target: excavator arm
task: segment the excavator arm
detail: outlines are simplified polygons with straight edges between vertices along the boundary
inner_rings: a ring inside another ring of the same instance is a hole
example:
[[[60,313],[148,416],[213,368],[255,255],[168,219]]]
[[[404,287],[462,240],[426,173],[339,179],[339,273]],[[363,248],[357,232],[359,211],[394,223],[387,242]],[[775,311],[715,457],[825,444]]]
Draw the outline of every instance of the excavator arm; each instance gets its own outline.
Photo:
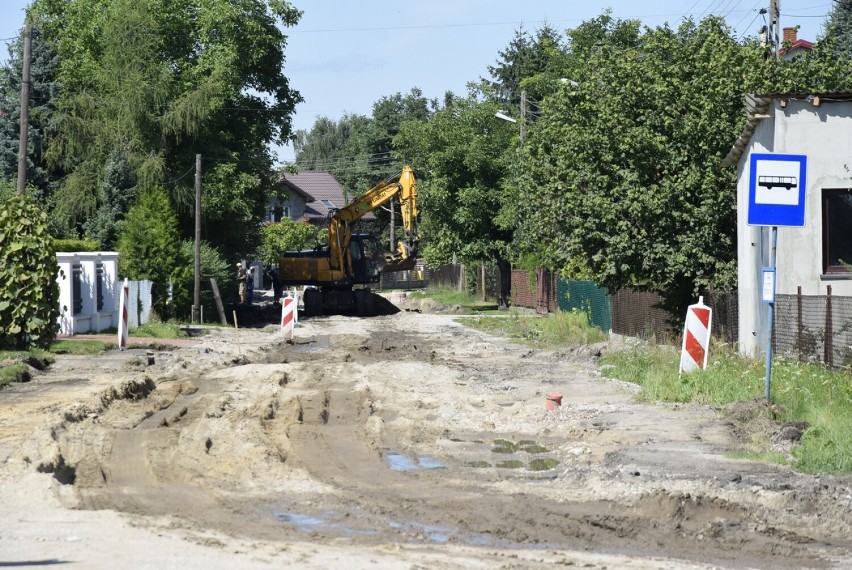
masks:
[[[399,198],[405,239],[398,242],[397,251],[386,254],[382,271],[396,271],[413,267],[418,241],[416,229],[416,219],[418,214],[416,182],[413,171],[409,166],[404,166],[399,175],[381,182],[332,215],[329,226],[328,241],[331,254],[331,270],[345,271],[346,255],[351,239],[351,224],[393,198]]]

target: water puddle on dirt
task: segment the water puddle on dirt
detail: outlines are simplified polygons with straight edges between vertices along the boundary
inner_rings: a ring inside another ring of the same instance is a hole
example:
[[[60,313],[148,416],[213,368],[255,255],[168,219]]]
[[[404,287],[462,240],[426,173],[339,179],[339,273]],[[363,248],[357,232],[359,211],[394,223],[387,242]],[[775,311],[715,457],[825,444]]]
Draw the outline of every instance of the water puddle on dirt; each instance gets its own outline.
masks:
[[[418,457],[416,461],[401,453],[385,453],[385,459],[387,460],[389,468],[394,471],[414,471],[420,469],[428,469],[430,470],[446,468],[446,465],[436,458],[425,456]]]
[[[288,523],[294,526],[301,532],[309,532],[321,525],[325,524],[324,520],[299,513],[291,512],[274,512],[273,515],[278,521]]]
[[[387,522],[391,528],[421,535],[425,538],[432,542],[441,543],[447,543],[456,532],[454,528],[445,526],[425,524],[414,520],[403,522],[391,521]]]
[[[373,537],[390,532],[399,536],[398,540],[423,543],[445,544],[451,542],[473,546],[499,546],[509,548],[519,547],[519,544],[482,533],[467,533],[458,528],[444,524],[425,522],[414,519],[375,519],[371,515],[362,513],[357,508],[347,513],[335,510],[323,510],[317,513],[307,514],[289,510],[271,510],[273,517],[279,522],[285,524],[302,533],[318,533],[336,537]]]
[[[274,510],[273,515],[277,521],[291,525],[298,531],[303,533],[324,532],[350,537],[365,536],[372,536],[378,534],[378,531],[371,529],[359,529],[345,525],[340,522],[332,519],[337,519],[341,518],[340,513],[331,511],[315,516],[305,514],[291,511],[282,512]]]
[[[478,469],[493,468],[510,471],[516,476],[526,472],[532,477],[539,479],[543,476],[556,475],[554,469],[560,464],[560,460],[549,455],[550,451],[546,445],[530,439],[524,439],[516,440],[504,438],[493,439],[489,442],[475,437],[453,437],[449,440],[455,443],[467,443],[472,445],[466,446],[464,452],[464,462],[467,466]]]

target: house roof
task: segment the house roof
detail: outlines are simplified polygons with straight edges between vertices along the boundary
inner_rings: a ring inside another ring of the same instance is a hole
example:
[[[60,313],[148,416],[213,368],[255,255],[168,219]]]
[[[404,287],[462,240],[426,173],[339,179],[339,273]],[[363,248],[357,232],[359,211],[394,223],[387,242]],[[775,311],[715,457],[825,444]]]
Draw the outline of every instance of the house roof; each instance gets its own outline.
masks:
[[[733,166],[737,165],[757,126],[763,118],[768,118],[767,111],[773,99],[772,95],[758,95],[746,94],[745,96],[747,117],[745,127],[726,156],[723,160],[723,164],[729,166]]]
[[[789,54],[804,50],[812,50],[815,46],[814,42],[802,39],[798,39],[790,45],[788,49],[781,49],[778,54],[782,57]]]
[[[315,201],[315,197],[303,189],[295,182],[286,177],[290,175],[285,175],[280,181],[291,191],[295,194],[303,199],[307,203]]]
[[[344,199],[343,189],[330,173],[323,171],[303,171],[296,174],[284,174],[284,182],[288,187],[310,196],[312,200],[306,200],[305,219],[323,219],[327,218],[330,210],[342,208],[349,203]],[[363,217],[368,220],[374,218],[370,213]]]
[[[767,113],[772,102],[777,99],[782,101],[795,100],[803,100],[810,101],[816,107],[823,103],[834,102],[845,102],[852,101],[852,92],[832,92],[828,93],[779,93],[758,95],[750,94],[745,95],[746,107],[746,125],[723,160],[724,165],[733,166],[737,165],[755,130],[760,121],[771,117]]]

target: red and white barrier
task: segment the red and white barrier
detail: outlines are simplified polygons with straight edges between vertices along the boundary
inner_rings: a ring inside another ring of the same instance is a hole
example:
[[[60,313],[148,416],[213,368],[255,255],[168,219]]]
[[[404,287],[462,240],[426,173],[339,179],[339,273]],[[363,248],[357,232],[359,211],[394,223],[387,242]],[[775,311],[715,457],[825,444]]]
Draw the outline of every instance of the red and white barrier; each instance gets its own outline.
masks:
[[[128,311],[129,289],[129,282],[126,278],[121,286],[119,306],[118,340],[119,349],[123,350],[127,348],[128,340]]]
[[[286,339],[292,339],[293,335],[293,331],[297,317],[297,303],[295,298],[289,296],[281,298],[282,308],[282,313],[280,329]]]
[[[686,319],[680,364],[680,373],[689,373],[699,369],[705,370],[708,357],[712,317],[712,309],[703,304],[703,297],[699,297],[698,303],[688,307]]]

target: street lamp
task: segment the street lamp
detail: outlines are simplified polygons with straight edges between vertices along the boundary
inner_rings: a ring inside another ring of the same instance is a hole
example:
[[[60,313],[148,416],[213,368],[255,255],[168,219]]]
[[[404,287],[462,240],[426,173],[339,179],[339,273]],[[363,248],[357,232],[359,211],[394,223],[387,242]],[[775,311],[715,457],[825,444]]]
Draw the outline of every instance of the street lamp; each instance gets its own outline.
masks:
[[[499,119],[513,123],[517,123],[517,120],[507,115],[501,110],[501,111],[496,112],[494,116]]]
[[[520,143],[522,147],[523,145],[525,137],[526,107],[527,103],[526,94],[526,90],[522,90],[520,94],[521,95],[520,106],[520,111],[521,115],[519,127],[520,131]],[[519,123],[516,119],[511,118],[502,111],[495,113],[495,117],[512,123]]]

